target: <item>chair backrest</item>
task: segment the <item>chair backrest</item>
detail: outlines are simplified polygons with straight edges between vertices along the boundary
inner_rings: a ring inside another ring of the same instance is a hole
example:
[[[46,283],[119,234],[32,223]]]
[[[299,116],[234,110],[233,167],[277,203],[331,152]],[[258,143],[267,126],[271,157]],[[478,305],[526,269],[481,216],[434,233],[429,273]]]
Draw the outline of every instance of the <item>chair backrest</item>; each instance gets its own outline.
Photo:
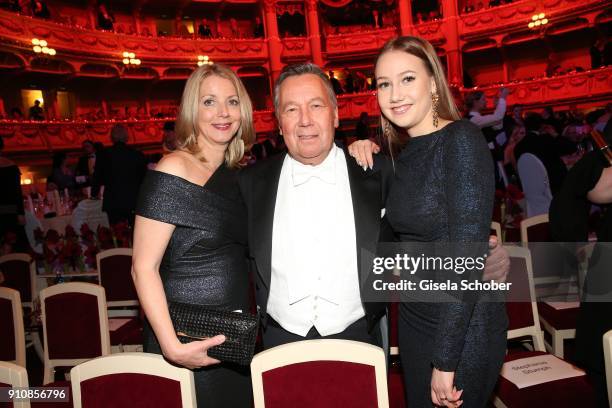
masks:
[[[603,339],[604,353],[605,367],[605,371],[609,404],[612,408],[612,330],[611,330],[604,334]]]
[[[0,388],[5,387],[28,387],[28,377],[26,369],[24,367],[8,362],[0,361]],[[13,408],[30,408],[30,403],[28,402],[13,402]]]
[[[492,220],[490,230],[491,228],[491,233],[497,237],[499,245],[500,244],[504,243],[503,242],[502,232],[500,223]]]
[[[267,350],[255,356],[251,364],[251,369],[255,408],[272,408],[292,406],[298,400],[301,407],[335,407],[340,406],[385,408],[389,406],[387,385],[385,356],[382,349],[369,344],[346,340],[323,339],[296,342],[283,345]]]
[[[530,242],[550,242],[549,215],[546,213],[521,220],[520,224],[521,236],[521,241],[524,245]]]
[[[132,248],[115,248],[100,252],[96,255],[99,284],[105,288],[107,303],[108,307],[127,306],[135,306],[139,305],[138,296],[133,281],[131,273],[132,261]]]
[[[110,354],[110,339],[106,303],[104,290],[101,286],[89,283],[74,282],[55,285],[44,289],[40,293],[44,339],[44,360],[55,361],[55,366],[60,365],[71,366],[96,357]]]
[[[18,291],[10,288],[0,287],[0,330],[3,334],[0,337],[0,360],[11,362],[26,368],[25,338],[22,307],[20,299],[20,295]]]
[[[5,278],[2,286],[11,288],[19,291],[23,307],[33,308],[33,302],[37,295],[36,284],[36,266],[29,254],[23,253],[14,253],[6,255],[0,257],[0,270]]]
[[[527,336],[531,337],[534,345],[534,349],[538,351],[545,351],[542,332],[540,326],[539,317],[535,293],[531,255],[529,249],[516,246],[505,246],[509,254],[510,260],[510,270],[506,281],[511,284],[506,304],[509,321],[509,325],[507,335],[507,339],[512,339]]]
[[[137,398],[139,406],[182,407],[187,408],[196,406],[195,386],[193,372],[185,368],[181,368],[168,364],[160,354],[138,353],[121,353],[89,360],[71,369],[71,383],[74,407],[79,408],[83,406],[92,407],[113,407],[120,408],[133,406],[133,398]]]
[[[83,224],[87,224],[92,231],[96,231],[100,225],[108,228],[110,226],[107,214],[102,209],[102,200],[87,199],[79,202],[79,203],[72,213],[71,226],[78,232]]]
[[[517,164],[517,168],[527,203],[527,216],[530,217],[548,212],[552,198],[548,174],[546,168],[538,157],[530,153],[524,153],[519,158]]]
[[[521,221],[520,228],[522,245],[530,250],[532,261],[532,269],[534,272],[534,282],[539,295],[559,293],[562,279],[571,279],[575,276],[579,281],[578,271],[567,262],[566,257],[559,246],[546,244],[552,241],[550,231],[549,214],[541,214]]]

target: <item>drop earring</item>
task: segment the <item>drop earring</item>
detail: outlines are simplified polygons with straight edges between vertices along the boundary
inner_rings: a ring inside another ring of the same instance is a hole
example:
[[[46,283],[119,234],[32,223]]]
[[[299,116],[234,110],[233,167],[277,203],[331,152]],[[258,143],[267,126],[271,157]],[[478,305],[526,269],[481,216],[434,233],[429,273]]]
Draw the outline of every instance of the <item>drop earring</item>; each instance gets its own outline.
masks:
[[[439,119],[439,96],[437,92],[433,92],[431,96],[432,100],[432,113],[433,125],[436,129],[438,127]]]

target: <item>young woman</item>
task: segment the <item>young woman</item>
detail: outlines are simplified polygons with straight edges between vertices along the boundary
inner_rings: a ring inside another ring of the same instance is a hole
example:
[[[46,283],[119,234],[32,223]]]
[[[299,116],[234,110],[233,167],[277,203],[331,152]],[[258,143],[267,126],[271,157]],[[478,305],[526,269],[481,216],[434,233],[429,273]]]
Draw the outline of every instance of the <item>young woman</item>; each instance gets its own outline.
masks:
[[[387,42],[376,60],[375,74],[384,138],[393,151],[400,151],[394,159],[395,176],[386,203],[386,216],[399,238],[406,242],[483,243],[472,256],[476,257],[486,253],[494,198],[494,173],[492,160],[483,135],[473,123],[461,120],[446,81],[443,68],[432,45],[423,39],[415,37],[400,37]],[[485,407],[497,380],[505,352],[507,319],[504,304],[479,302],[472,300],[452,303],[402,303],[400,307],[399,339],[408,405],[414,407],[448,406]],[[361,165],[369,162],[366,153],[371,147],[369,141],[359,141],[348,149]]]
[[[250,407],[252,397],[248,367],[243,369],[209,358],[206,350],[225,341],[223,335],[182,345],[176,336],[167,306],[168,301],[210,306],[222,310],[249,310],[246,250],[246,211],[238,189],[236,169],[244,153],[244,147],[252,142],[254,135],[251,103],[244,86],[232,70],[218,64],[198,68],[187,81],[176,126],[176,150],[162,158],[155,171],[149,171],[141,188],[134,231],[133,274],[135,285],[149,324],[145,330],[145,351],[160,353],[174,363],[195,370],[198,407]]]

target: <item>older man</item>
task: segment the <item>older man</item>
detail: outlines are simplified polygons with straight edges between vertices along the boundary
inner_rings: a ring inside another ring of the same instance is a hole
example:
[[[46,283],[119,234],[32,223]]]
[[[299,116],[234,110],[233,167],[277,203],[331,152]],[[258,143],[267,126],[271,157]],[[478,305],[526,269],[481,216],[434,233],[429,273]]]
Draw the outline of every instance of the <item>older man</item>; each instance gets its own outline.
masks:
[[[241,189],[249,214],[249,241],[250,255],[256,273],[255,280],[258,306],[264,318],[264,346],[268,348],[298,340],[321,338],[340,338],[380,345],[381,341],[377,327],[379,319],[385,312],[385,304],[363,302],[360,282],[369,271],[362,270],[359,258],[362,248],[374,254],[379,241],[389,240],[392,236],[389,226],[381,215],[390,179],[384,159],[374,165],[374,169],[365,171],[332,142],[339,123],[336,97],[329,79],[320,68],[312,64],[300,64],[285,67],[275,86],[274,105],[281,132],[289,153],[276,156],[243,171],[240,178]],[[500,264],[488,270],[505,276],[507,255],[498,251],[489,264]]]

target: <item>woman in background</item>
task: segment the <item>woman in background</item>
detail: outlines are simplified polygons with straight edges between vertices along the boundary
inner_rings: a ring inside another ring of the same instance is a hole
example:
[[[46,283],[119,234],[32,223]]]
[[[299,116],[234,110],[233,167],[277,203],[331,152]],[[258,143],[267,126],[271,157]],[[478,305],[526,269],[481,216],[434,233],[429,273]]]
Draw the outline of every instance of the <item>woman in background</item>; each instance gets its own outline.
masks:
[[[248,311],[249,305],[246,248],[246,211],[238,188],[236,171],[244,153],[244,147],[252,142],[254,135],[251,102],[243,85],[234,72],[226,66],[215,64],[200,67],[191,75],[186,84],[176,125],[176,149],[162,158],[154,171],[148,171],[141,188],[135,225],[133,256],[133,277],[140,301],[148,320],[145,330],[145,351],[163,354],[171,362],[194,370],[198,403],[200,407],[251,407],[251,385],[248,368],[231,365],[208,357],[207,350],[224,342],[224,336],[218,335],[209,339],[183,344],[178,340],[168,309],[168,301],[208,306],[214,309],[230,311],[239,310]]]
[[[77,186],[75,173],[68,164],[66,153],[62,152],[58,152],[53,155],[52,170],[50,175],[47,179],[47,190],[58,190],[62,192],[66,189],[71,190],[75,190]]]

